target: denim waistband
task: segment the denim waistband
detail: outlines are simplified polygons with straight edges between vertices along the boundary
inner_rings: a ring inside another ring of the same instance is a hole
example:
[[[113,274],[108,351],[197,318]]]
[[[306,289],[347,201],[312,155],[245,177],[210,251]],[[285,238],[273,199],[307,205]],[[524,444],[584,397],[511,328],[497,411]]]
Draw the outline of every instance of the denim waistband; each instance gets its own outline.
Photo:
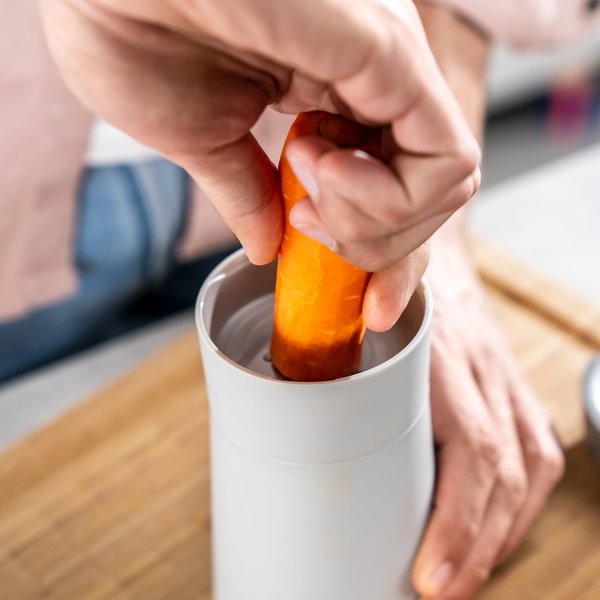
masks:
[[[135,264],[136,271],[141,279],[152,281],[160,280],[174,259],[175,249],[183,232],[188,205],[189,177],[182,169],[163,159],[156,159],[136,164],[87,167],[81,185],[75,252],[76,261],[80,272],[92,269],[107,268],[114,264]]]

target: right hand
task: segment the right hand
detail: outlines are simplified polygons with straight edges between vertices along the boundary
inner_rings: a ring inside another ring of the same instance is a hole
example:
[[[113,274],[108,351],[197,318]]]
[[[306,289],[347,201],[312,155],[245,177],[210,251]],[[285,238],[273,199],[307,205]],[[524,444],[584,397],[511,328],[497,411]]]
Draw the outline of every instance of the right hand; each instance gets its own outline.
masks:
[[[385,164],[347,149],[338,149],[318,138],[299,139],[289,147],[288,159],[313,196],[295,208],[291,220],[300,227],[316,229],[334,240],[337,253],[368,271],[380,271],[381,297],[406,275],[405,257],[418,247],[458,208],[472,196],[479,184],[479,148],[432,55],[412,0],[365,0],[360,3],[305,0],[258,2],[251,0],[127,0],[41,0],[50,46],[68,83],[85,104],[96,113],[185,168],[213,202],[218,212],[239,238],[253,263],[263,264],[276,257],[282,234],[283,216],[275,169],[249,131],[269,103],[288,113],[318,108],[344,112],[358,120],[387,127],[390,151]],[[374,323],[379,330],[392,325],[386,320]]]
[[[433,431],[437,446],[438,470],[434,510],[414,567],[414,582],[423,599],[440,600],[469,600],[475,597],[494,569],[514,552],[542,510],[549,495],[564,471],[564,458],[546,411],[523,377],[487,305],[482,284],[472,269],[461,237],[448,232],[446,225],[444,240],[435,235],[429,277],[435,302],[431,368],[431,395]]]

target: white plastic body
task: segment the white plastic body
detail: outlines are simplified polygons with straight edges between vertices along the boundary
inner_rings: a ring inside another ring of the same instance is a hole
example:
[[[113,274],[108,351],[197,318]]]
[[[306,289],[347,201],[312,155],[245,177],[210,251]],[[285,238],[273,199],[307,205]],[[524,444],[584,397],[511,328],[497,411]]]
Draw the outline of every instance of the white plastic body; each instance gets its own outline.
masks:
[[[213,594],[215,600],[409,600],[417,598],[411,584],[411,568],[430,510],[434,477],[434,460],[429,405],[429,341],[431,301],[427,286],[422,286],[412,308],[413,318],[421,318],[414,337],[400,353],[372,370],[332,382],[301,384],[270,379],[235,364],[215,346],[212,320],[223,280],[245,269],[255,269],[239,251],[214,271],[201,290],[196,314],[211,412],[212,523],[213,544]]]

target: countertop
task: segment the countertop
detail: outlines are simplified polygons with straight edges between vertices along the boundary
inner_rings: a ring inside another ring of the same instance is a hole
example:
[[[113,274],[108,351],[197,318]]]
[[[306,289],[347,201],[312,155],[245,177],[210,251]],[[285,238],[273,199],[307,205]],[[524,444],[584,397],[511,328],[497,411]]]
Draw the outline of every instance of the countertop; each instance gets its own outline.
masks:
[[[207,403],[195,333],[191,330],[140,365],[51,424],[0,454],[0,596],[1,600],[52,599],[56,600],[111,599],[210,599],[210,531]],[[584,424],[580,400],[580,376],[594,353],[600,348],[600,309],[579,299],[482,242],[475,243],[475,253],[495,311],[528,378],[549,409],[558,434],[567,451],[567,474],[518,553],[495,575],[480,596],[484,600],[574,600],[600,598],[600,472],[583,442]]]

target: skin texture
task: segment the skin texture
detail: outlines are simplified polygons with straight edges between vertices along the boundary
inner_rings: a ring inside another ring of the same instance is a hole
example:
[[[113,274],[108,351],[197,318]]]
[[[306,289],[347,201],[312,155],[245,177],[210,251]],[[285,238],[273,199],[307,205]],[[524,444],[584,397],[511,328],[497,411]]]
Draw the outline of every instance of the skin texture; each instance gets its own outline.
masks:
[[[423,598],[442,600],[467,600],[474,597],[495,566],[507,559],[523,538],[542,508],[548,495],[561,476],[564,468],[564,459],[544,409],[523,378],[486,304],[482,285],[471,265],[464,237],[464,210],[460,210],[434,237],[431,246],[431,260],[428,273],[435,299],[431,374],[431,397],[434,435],[438,448],[438,481],[434,512],[414,567],[414,582]],[[477,33],[445,11],[424,3],[418,5],[435,54],[450,86],[460,102],[475,133],[481,135],[485,102],[484,91],[486,43]]]
[[[365,270],[378,272],[368,287],[364,314],[367,326],[380,331],[395,323],[425,266],[426,249],[409,258],[451,214],[471,197],[479,185],[480,149],[433,58],[414,4],[409,0],[362,0],[360,10],[346,0],[218,0],[41,0],[41,5],[50,47],[69,85],[84,103],[95,112],[188,170],[244,245],[252,262],[263,264],[276,257],[282,235],[283,216],[275,169],[248,130],[269,103],[288,113],[313,109],[338,110],[359,120],[385,127],[389,147],[385,163],[348,150],[337,150],[317,138],[299,140],[288,149],[288,161],[312,197],[294,207],[292,223],[320,240],[331,239],[338,254]]]

